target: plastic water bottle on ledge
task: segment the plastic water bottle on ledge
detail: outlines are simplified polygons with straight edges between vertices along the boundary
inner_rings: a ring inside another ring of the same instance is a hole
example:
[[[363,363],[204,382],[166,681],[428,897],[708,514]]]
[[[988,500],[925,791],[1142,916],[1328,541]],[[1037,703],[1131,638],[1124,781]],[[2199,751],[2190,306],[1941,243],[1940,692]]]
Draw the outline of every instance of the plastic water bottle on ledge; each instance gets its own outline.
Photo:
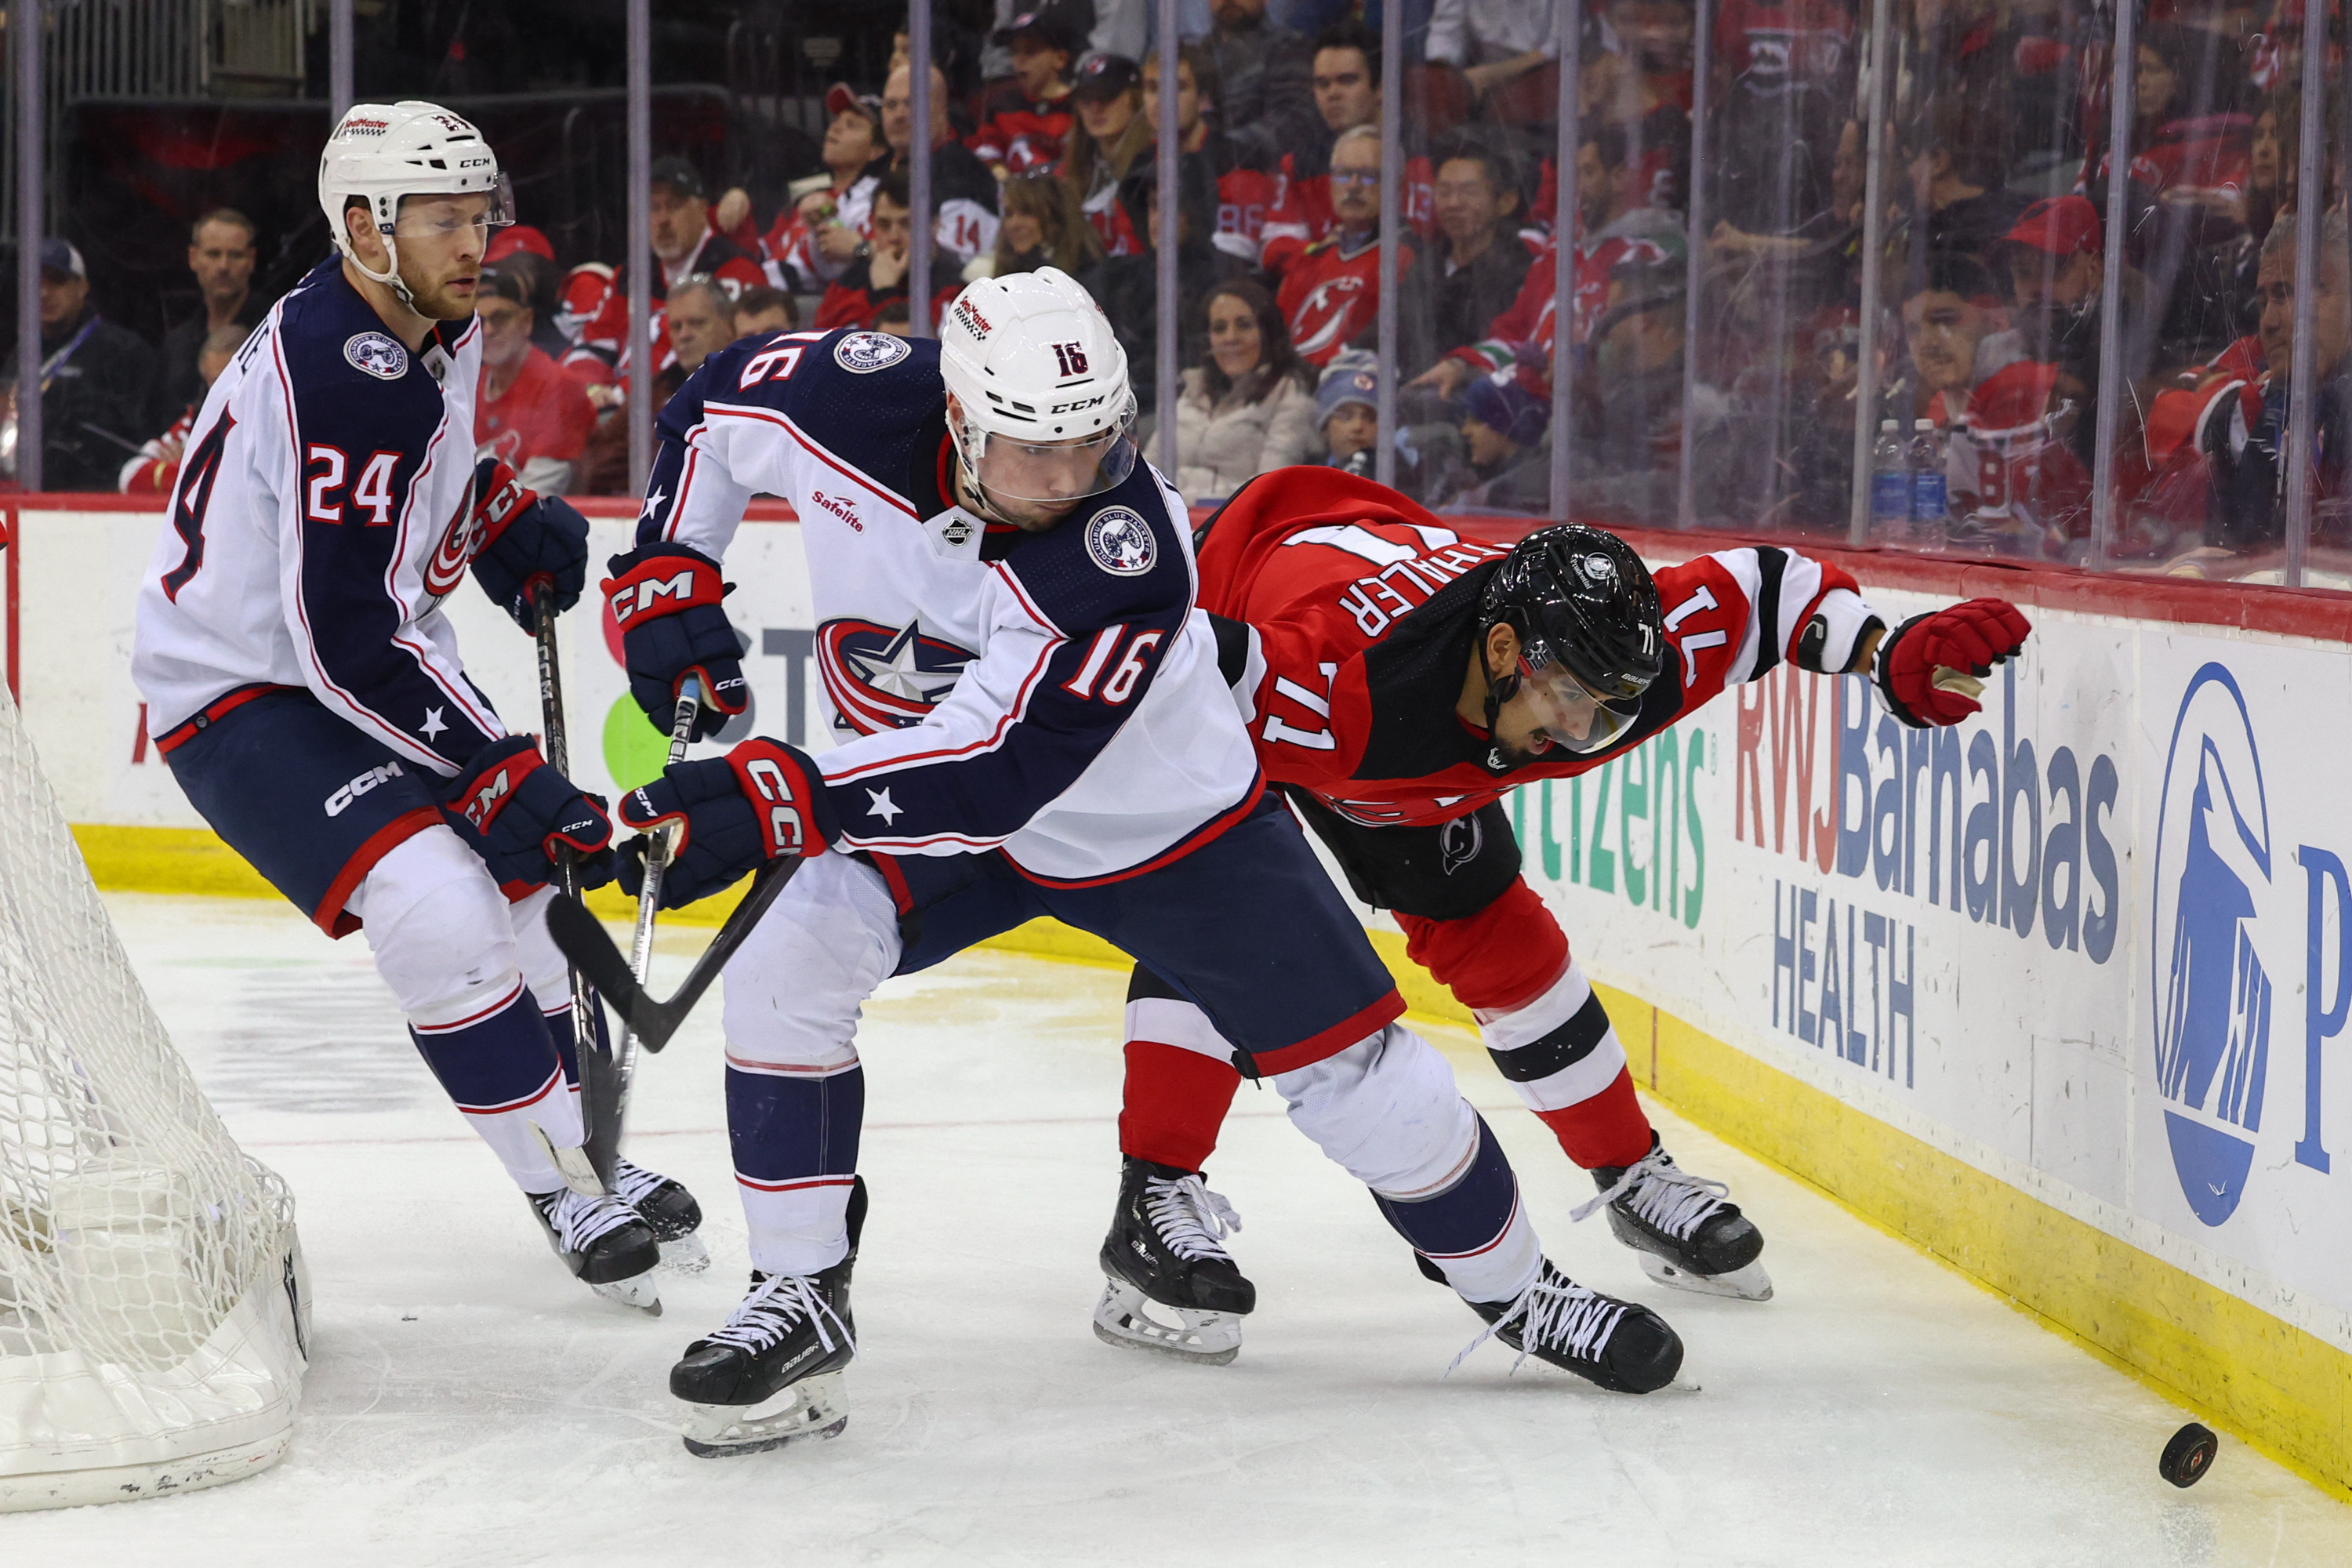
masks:
[[[1908,502],[1909,546],[1916,550],[1935,551],[1945,548],[1948,516],[1948,486],[1943,443],[1931,418],[1916,419],[1913,437],[1906,455],[1909,482]]]
[[[1911,502],[1911,483],[1906,455],[1895,419],[1883,419],[1873,452],[1871,481],[1871,542],[1885,545],[1901,545],[1906,542]]]

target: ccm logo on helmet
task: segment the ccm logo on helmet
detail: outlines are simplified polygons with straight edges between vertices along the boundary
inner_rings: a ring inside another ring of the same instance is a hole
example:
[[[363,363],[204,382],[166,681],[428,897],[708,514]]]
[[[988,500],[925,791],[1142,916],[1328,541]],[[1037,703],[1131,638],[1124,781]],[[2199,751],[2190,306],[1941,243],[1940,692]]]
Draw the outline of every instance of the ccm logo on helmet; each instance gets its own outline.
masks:
[[[1105,395],[1087,399],[1053,405],[1048,415],[1056,415],[1085,410],[1097,406],[1108,401],[1108,395]]]
[[[1060,374],[1066,377],[1087,374],[1089,363],[1082,345],[1077,343],[1055,343],[1052,347],[1060,367]]]
[[[624,587],[613,595],[612,604],[615,623],[625,623],[634,616],[650,609],[666,596],[686,601],[692,597],[695,573],[689,568],[667,579],[646,579],[631,587]]]
[[[394,777],[403,775],[404,771],[397,761],[371,768],[335,791],[324,803],[325,815],[330,817],[338,816],[356,799]]]

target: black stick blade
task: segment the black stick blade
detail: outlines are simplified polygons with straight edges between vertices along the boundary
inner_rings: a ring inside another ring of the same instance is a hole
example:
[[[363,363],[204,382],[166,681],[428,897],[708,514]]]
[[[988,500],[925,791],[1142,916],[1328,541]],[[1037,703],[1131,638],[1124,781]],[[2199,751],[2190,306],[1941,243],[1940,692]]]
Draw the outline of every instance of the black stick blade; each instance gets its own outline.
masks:
[[[577,898],[559,893],[548,907],[548,931],[561,951],[615,1011],[646,1050],[659,1052],[680,1020],[645,992],[608,932]]]

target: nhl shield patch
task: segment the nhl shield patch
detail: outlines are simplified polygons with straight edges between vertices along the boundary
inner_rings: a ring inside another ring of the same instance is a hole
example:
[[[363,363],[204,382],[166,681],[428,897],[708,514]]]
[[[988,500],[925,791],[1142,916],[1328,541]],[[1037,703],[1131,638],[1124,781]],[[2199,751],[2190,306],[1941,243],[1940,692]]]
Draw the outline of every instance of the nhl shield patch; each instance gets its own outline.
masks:
[[[1136,511],[1125,507],[1110,507],[1097,514],[1087,524],[1086,540],[1088,554],[1100,568],[1115,575],[1134,576],[1150,572],[1156,561],[1157,547],[1150,526]]]
[[[373,376],[388,381],[399,379],[407,369],[407,351],[398,341],[383,332],[367,331],[347,340],[344,350],[345,358],[356,368]]]
[[[907,357],[910,350],[907,341],[890,334],[862,331],[849,333],[837,343],[834,357],[841,367],[855,374],[870,374],[883,369]]]

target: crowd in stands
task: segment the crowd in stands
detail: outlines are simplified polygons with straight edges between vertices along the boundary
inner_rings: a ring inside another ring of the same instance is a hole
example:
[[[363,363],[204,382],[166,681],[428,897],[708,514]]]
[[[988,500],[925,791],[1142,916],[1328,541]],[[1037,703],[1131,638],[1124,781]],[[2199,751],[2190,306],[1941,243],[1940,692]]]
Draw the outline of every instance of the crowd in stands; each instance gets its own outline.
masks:
[[[1378,429],[1382,71],[1378,9],[1339,0],[1214,0],[1185,8],[1206,27],[1162,58],[1144,0],[999,0],[992,32],[946,31],[928,67],[899,51],[885,80],[831,87],[819,158],[770,211],[677,155],[652,167],[652,344],[661,396],[736,336],[799,329],[909,330],[917,245],[929,247],[932,321],[966,280],[1055,266],[1087,284],[1128,349],[1149,426],[1173,419],[1183,493],[1210,501],[1276,465],[1321,461],[1369,472],[1386,441],[1402,484],[1431,504],[1543,512],[1549,507],[1554,430],[1565,429],[1575,507],[1596,521],[1845,534],[1858,498],[1894,493],[1855,459],[1941,468],[1941,515],[1872,510],[1874,537],[1916,547],[2078,563],[2089,557],[2095,482],[2110,474],[2111,559],[2128,567],[2225,576],[2274,569],[2284,545],[2297,224],[2322,227],[2310,311],[2318,374],[2313,556],[2352,563],[2352,259],[2345,242],[2345,106],[2331,87],[2317,188],[2300,189],[2302,0],[2156,0],[2139,31],[2129,145],[2109,146],[2112,12],[2069,0],[1913,0],[1895,5],[1885,121],[1872,136],[1860,0],[1719,0],[1702,51],[1694,0],[1425,0],[1407,7],[1393,431]],[[58,240],[41,253],[50,486],[167,489],[189,411],[256,316],[253,225],[224,208],[194,224],[188,258],[203,304],[152,350],[93,310],[78,252]],[[534,228],[496,235],[481,298],[485,348],[479,437],[541,490],[625,489],[629,278],[617,258],[565,258]],[[1160,247],[1178,252],[1176,407],[1155,408]],[[929,69],[931,233],[912,231],[915,69]],[[1179,142],[1175,233],[1161,225],[1156,134],[1171,63]],[[1580,62],[1573,178],[1557,170],[1559,60],[1572,26]],[[2110,326],[2105,229],[2116,177],[2126,236]],[[1863,262],[1879,246],[1882,319],[1862,321]],[[2344,80],[2342,0],[2333,6],[2331,83]],[[1564,314],[1554,294],[1563,245],[1574,294]]]

